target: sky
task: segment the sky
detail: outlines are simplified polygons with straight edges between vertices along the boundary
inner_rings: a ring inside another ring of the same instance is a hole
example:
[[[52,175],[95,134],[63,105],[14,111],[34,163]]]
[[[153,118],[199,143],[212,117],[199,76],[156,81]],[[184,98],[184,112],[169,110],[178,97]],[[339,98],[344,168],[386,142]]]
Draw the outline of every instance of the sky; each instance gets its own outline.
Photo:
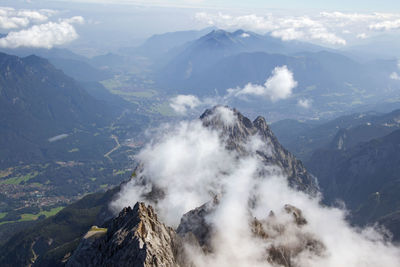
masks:
[[[227,30],[243,29],[263,34],[268,33],[285,41],[294,40],[306,41],[329,47],[339,48],[362,44],[382,35],[400,39],[400,1],[387,0],[379,1],[344,0],[328,1],[307,0],[299,1],[282,0],[278,1],[252,0],[243,1],[235,0],[72,0],[2,0],[0,6],[0,33],[9,34],[8,40],[0,39],[0,47],[8,47],[31,46],[47,48],[65,45],[72,49],[79,50],[91,49],[88,53],[95,54],[118,50],[121,47],[137,46],[153,34],[186,30],[199,30],[210,26]],[[42,17],[30,17],[33,13],[17,11],[28,11],[39,12]],[[33,35],[42,37],[35,43],[31,42]],[[14,9],[14,11],[3,11],[8,8]]]
[[[165,1],[157,0],[67,0],[53,0],[53,2],[65,2],[69,3],[73,2],[82,3],[86,3],[133,4],[137,4],[149,6],[191,7],[201,7],[230,8],[268,8],[311,9],[332,9],[344,11],[372,11],[387,12],[400,11],[400,2],[395,0],[383,0],[379,1],[363,0],[354,0],[350,1],[344,0],[332,0],[328,1],[312,0],[301,0],[303,1],[287,0],[274,1],[268,0],[249,0],[245,1],[239,0],[163,0]],[[48,1],[36,0],[24,1],[20,0],[20,2],[39,3],[47,2]]]

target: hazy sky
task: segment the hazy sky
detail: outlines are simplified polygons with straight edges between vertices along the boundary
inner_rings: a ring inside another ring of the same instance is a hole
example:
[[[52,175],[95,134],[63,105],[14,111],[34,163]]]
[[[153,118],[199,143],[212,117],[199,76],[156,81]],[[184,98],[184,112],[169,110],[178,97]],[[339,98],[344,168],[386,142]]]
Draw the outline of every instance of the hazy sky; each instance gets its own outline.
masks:
[[[134,46],[153,34],[183,30],[200,29],[211,26],[229,30],[242,29],[249,30],[264,34],[268,33],[283,40],[299,40],[312,42],[327,46],[342,47],[368,41],[377,36],[385,35],[400,36],[400,1],[390,0],[373,1],[361,0],[337,0],[333,1],[309,0],[296,1],[286,0],[275,1],[259,0],[135,0],[1,0],[0,7],[0,33],[12,33],[7,40],[0,40],[0,46],[13,47],[20,45],[31,45],[33,36],[50,37],[44,42],[32,45],[48,47],[66,44],[80,49],[91,48],[95,50],[101,48],[103,52],[125,46]],[[20,10],[37,11],[46,18],[36,18],[29,14],[19,15]],[[40,10],[49,9],[56,12],[50,14]],[[14,11],[5,11],[4,7],[14,9]]]
[[[278,1],[264,0],[195,0],[166,0],[162,1],[158,0],[106,0],[54,0],[52,1],[65,2],[75,2],[108,3],[122,3],[139,4],[151,6],[156,6],[195,7],[238,8],[246,7],[255,8],[304,8],[309,9],[313,8],[318,9],[332,9],[344,11],[372,11],[389,12],[400,11],[400,1],[394,0],[354,0],[350,1],[346,0],[304,0],[300,1],[294,0],[282,0]],[[46,2],[39,0],[32,0],[24,2]]]

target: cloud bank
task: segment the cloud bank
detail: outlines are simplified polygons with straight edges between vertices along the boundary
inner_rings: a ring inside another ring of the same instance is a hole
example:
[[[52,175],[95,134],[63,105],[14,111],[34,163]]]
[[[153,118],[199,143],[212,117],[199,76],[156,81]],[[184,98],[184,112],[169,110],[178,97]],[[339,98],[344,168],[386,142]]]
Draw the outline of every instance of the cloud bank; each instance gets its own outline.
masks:
[[[50,10],[18,10],[11,8],[0,8],[0,28],[8,30],[12,30],[4,37],[0,39],[0,47],[7,48],[29,47],[38,48],[45,48],[49,49],[57,45],[61,45],[72,41],[78,38],[78,35],[74,26],[76,24],[83,24],[84,20],[82,16],[77,16],[56,21],[48,21],[50,17],[57,13],[56,11]]]
[[[209,25],[228,30],[241,28],[246,30],[250,30],[262,33],[268,33],[272,36],[285,41],[297,40],[308,41],[337,46],[342,46],[347,44],[347,40],[341,35],[345,32],[347,32],[346,38],[366,38],[378,31],[387,31],[400,29],[400,14],[390,13],[372,13],[368,14],[358,13],[328,12],[322,12],[318,14],[297,16],[267,14],[262,16],[257,14],[237,15],[236,16],[222,13],[212,13],[200,12],[195,15],[195,19],[200,22]],[[350,36],[349,33],[355,33]]]
[[[218,131],[204,127],[200,121],[196,120],[168,126],[155,137],[153,141],[142,150],[137,157],[143,167],[137,177],[145,177],[147,184],[140,183],[138,178],[132,180],[123,187],[112,207],[118,212],[124,206],[133,205],[138,201],[146,200],[156,207],[161,219],[169,225],[175,227],[184,213],[212,200],[217,195],[220,202],[205,219],[213,226],[214,231],[211,239],[212,253],[205,253],[195,246],[187,245],[187,251],[195,267],[226,266],[240,267],[253,266],[273,267],[265,258],[265,251],[274,247],[284,246],[295,247],[304,242],[303,237],[309,237],[323,243],[323,252],[316,254],[306,250],[291,257],[291,265],[301,267],[334,267],[341,266],[364,267],[397,267],[400,259],[400,250],[386,241],[379,232],[372,228],[359,229],[353,228],[345,221],[345,212],[339,209],[320,206],[318,198],[313,198],[288,186],[286,178],[272,171],[275,167],[262,164],[256,153],[260,145],[269,145],[248,139],[247,156],[238,156],[235,151],[226,150],[223,135]],[[293,225],[292,219],[282,208],[289,203],[301,209],[308,223],[300,228]],[[255,237],[252,228],[254,218],[262,222],[262,227],[271,238],[263,239]],[[161,189],[164,193],[162,198],[156,203],[143,197],[153,189]],[[281,227],[275,228],[269,224],[271,220]],[[273,217],[267,214],[271,211],[275,212]]]

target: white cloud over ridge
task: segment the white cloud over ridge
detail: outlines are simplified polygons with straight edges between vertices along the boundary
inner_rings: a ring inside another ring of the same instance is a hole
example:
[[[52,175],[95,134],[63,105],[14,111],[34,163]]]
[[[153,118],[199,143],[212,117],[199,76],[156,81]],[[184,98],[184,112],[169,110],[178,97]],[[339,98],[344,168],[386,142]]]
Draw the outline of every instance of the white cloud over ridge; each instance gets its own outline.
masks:
[[[347,40],[340,35],[344,32],[354,32],[354,38],[360,37],[369,36],[368,31],[394,30],[400,28],[400,14],[392,13],[371,13],[367,14],[359,13],[324,12],[314,15],[291,16],[273,15],[272,13],[264,15],[251,14],[234,16],[222,13],[212,13],[198,12],[195,17],[200,22],[227,30],[240,28],[270,34],[274,37],[282,39],[284,41],[297,40],[308,41],[337,46],[342,46],[347,44]]]
[[[310,99],[306,99],[302,98],[304,99],[299,99],[297,105],[300,107],[307,109],[311,108],[312,104],[312,100]]]
[[[159,133],[156,138],[139,153],[138,159],[144,166],[141,174],[145,175],[150,183],[144,186],[132,180],[123,187],[121,192],[112,206],[118,212],[123,206],[133,205],[138,201],[143,201],[142,194],[150,191],[153,185],[164,190],[166,196],[156,203],[150,202],[154,206],[162,221],[173,227],[177,226],[182,215],[186,212],[212,200],[214,196],[219,196],[219,204],[213,212],[205,218],[212,223],[215,231],[212,236],[213,253],[204,254],[201,250],[189,246],[188,252],[195,267],[209,267],[220,266],[245,267],[249,266],[264,267],[276,266],[265,261],[265,250],[271,247],[278,247],[282,245],[295,245],[301,241],[301,234],[309,235],[321,241],[327,250],[318,256],[307,251],[292,257],[292,266],[305,267],[336,267],[341,266],[364,267],[397,267],[400,257],[400,249],[388,243],[374,228],[354,229],[345,220],[345,212],[339,209],[320,206],[318,198],[313,198],[289,187],[285,177],[270,171],[275,167],[263,165],[254,153],[258,148],[250,145],[246,147],[251,153],[247,156],[237,157],[237,153],[227,150],[223,139],[218,131],[204,127],[199,120],[180,123],[169,127],[169,131]],[[288,232],[281,237],[265,240],[255,238],[250,226],[253,218],[261,220],[267,219],[269,211],[274,211],[275,217]],[[308,223],[299,230],[294,229],[290,223],[290,218],[281,208],[288,203],[296,206],[301,209]]]
[[[260,96],[268,98],[274,102],[280,100],[285,99],[291,96],[293,89],[299,84],[293,79],[293,74],[285,65],[280,67],[276,67],[272,72],[272,74],[266,81],[264,85],[256,85],[249,82],[244,88],[232,89],[228,89],[228,94],[232,96],[238,97],[246,95]]]
[[[383,31],[394,30],[400,29],[400,19],[396,19],[398,20],[388,20],[381,22],[376,23],[369,26],[370,29],[373,30]]]
[[[226,105],[235,98],[245,98],[246,96],[261,97],[268,99],[273,102],[289,98],[292,94],[292,90],[299,84],[294,80],[293,73],[285,66],[275,67],[271,74],[263,85],[260,85],[249,83],[242,88],[233,88],[227,89],[227,94],[221,97],[209,97],[201,99],[193,95],[178,95],[170,99],[170,106],[178,115],[186,115],[189,110],[195,111],[197,109],[217,105]]]

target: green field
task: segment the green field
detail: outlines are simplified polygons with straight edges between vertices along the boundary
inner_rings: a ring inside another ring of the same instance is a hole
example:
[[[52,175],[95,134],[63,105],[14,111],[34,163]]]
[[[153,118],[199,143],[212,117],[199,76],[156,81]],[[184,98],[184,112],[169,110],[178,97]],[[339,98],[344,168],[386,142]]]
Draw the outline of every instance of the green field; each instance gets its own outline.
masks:
[[[18,220],[19,222],[26,221],[31,221],[36,220],[40,217],[38,216],[44,215],[46,218],[51,216],[55,215],[63,209],[65,207],[55,207],[48,211],[42,211],[37,214],[21,214],[21,218]],[[0,225],[8,223],[13,223],[18,221],[3,221],[5,222],[0,222]],[[0,219],[5,217],[7,213],[0,213]]]
[[[0,181],[0,184],[11,184],[16,185],[21,183],[22,182],[26,182],[35,177],[40,173],[38,172],[34,171],[36,172],[27,173],[29,174],[14,177],[3,180]]]

